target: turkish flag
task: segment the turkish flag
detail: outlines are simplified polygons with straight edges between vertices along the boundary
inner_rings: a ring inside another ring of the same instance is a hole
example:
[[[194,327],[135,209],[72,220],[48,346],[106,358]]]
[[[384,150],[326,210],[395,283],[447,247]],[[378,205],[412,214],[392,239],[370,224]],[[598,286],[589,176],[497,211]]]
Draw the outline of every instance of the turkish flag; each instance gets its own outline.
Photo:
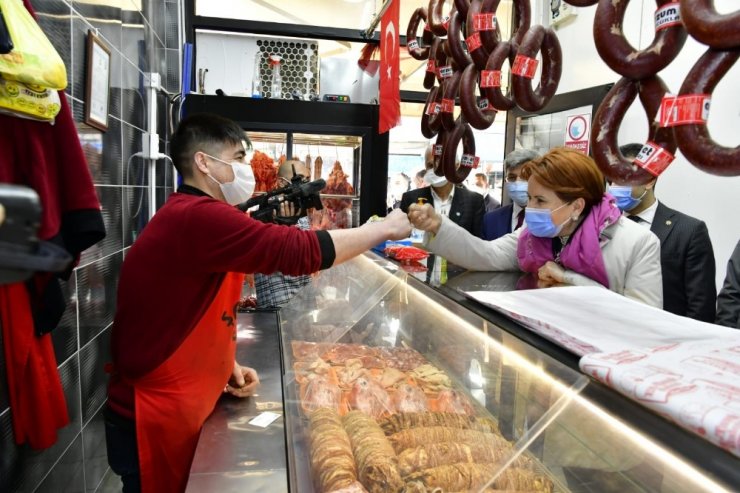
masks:
[[[399,57],[400,51],[399,28],[399,6],[400,0],[393,0],[381,20],[380,53],[380,100],[379,133],[383,134],[400,123],[400,80]]]

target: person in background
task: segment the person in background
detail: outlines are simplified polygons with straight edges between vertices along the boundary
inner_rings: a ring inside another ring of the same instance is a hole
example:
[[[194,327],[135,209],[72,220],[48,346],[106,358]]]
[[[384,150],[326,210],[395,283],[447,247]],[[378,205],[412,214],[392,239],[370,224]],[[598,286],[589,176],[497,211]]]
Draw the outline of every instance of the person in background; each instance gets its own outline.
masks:
[[[504,169],[507,193],[512,203],[485,214],[483,221],[483,238],[487,240],[493,240],[510,233],[520,228],[524,222],[525,209],[528,200],[527,191],[527,181],[520,176],[523,165],[539,156],[536,152],[528,149],[516,149],[508,154],[504,161]]]
[[[387,203],[389,210],[399,208],[402,196],[402,195],[411,189],[411,179],[404,173],[397,173],[389,178],[388,193],[388,198]]]
[[[617,205],[624,211],[628,218],[653,232],[660,239],[661,249],[661,261],[663,277],[663,289],[664,309],[675,314],[710,323],[714,323],[716,306],[715,263],[712,245],[706,225],[703,221],[669,208],[657,199],[655,195],[656,178],[644,185],[636,186],[615,182],[609,186],[609,192],[617,199]],[[623,155],[629,159],[634,159],[643,147],[639,144],[629,144],[619,148]]]
[[[409,219],[416,228],[433,233],[426,236],[426,245],[429,250],[464,268],[482,271],[506,271],[519,270],[537,274],[543,286],[561,284],[605,287],[619,294],[658,308],[662,307],[662,292],[659,243],[655,235],[622,216],[613,199],[605,190],[605,180],[594,160],[578,151],[567,148],[556,148],[524,165],[520,176],[528,181],[529,200],[525,213],[526,226],[496,240],[486,241],[470,235],[428,204],[409,206]]]
[[[475,185],[474,190],[484,197],[485,213],[491,212],[501,206],[500,202],[490,195],[490,189],[488,185],[488,179],[485,173],[475,173]]]
[[[428,184],[424,181],[424,177],[427,169],[423,169],[419,171],[415,174],[414,181],[414,189],[422,188],[423,187],[428,186]]]
[[[254,279],[258,309],[279,309],[293,298],[297,291],[311,282],[312,276],[308,275],[295,276],[285,275],[279,272],[268,275],[258,273],[254,274]],[[278,179],[277,188],[289,186],[294,174],[309,177],[311,172],[301,160],[288,160],[281,165],[278,171]],[[303,230],[310,230],[310,223],[307,215],[300,218],[294,227]],[[285,216],[292,216],[300,212],[287,207],[281,213]]]
[[[403,212],[408,212],[410,204],[415,204],[421,199],[432,206],[437,213],[450,218],[450,220],[475,236],[481,237],[482,218],[485,211],[483,197],[479,194],[462,187],[456,186],[448,181],[444,176],[437,176],[433,169],[434,165],[431,145],[425,155],[425,175],[424,180],[429,186],[407,192],[403,194],[400,207]]]
[[[235,362],[236,334],[236,310],[245,274],[282,272],[291,275],[308,274],[344,262],[383,241],[409,237],[411,229],[405,214],[395,210],[385,220],[342,231],[302,231],[297,228],[259,222],[233,206],[251,198],[256,182],[245,157],[248,143],[245,131],[234,122],[215,115],[200,113],[183,119],[172,137],[170,147],[175,167],[184,181],[152,219],[130,249],[121,268],[116,311],[112,328],[110,377],[107,406],[104,412],[108,458],[111,469],[123,479],[123,491],[184,492],[202,425],[223,393],[243,398],[252,395],[260,380],[256,372]]]
[[[728,262],[726,278],[717,298],[717,303],[716,324],[723,325],[728,327],[740,329],[740,242],[739,240]]]

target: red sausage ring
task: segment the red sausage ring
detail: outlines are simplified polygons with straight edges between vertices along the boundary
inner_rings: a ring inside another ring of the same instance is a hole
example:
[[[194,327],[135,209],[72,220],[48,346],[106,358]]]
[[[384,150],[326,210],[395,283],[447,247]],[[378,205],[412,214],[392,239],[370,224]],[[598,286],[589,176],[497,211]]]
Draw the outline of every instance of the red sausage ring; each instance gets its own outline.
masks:
[[[530,28],[519,47],[512,70],[512,88],[514,99],[519,107],[527,111],[535,112],[545,107],[555,93],[562,73],[562,51],[555,32],[551,28],[546,29],[540,25],[535,25]],[[542,50],[543,63],[540,82],[536,90],[532,90],[531,77],[516,74],[517,62],[521,59],[534,60],[538,51]]]
[[[484,68],[489,55],[489,51],[483,43],[482,32],[475,30],[475,17],[481,13],[482,3],[483,0],[472,0],[468,12],[466,23],[466,42],[470,56],[478,69],[480,70]]]
[[[459,70],[455,70],[452,76],[445,79],[442,86],[442,108],[440,112],[440,117],[442,125],[446,130],[452,130],[455,126],[455,119],[454,114],[455,102],[459,92],[460,86],[461,73]]]
[[[716,49],[740,48],[740,10],[726,14],[719,14],[714,7],[714,0],[680,0],[680,13],[683,24],[690,35],[700,42]]]
[[[512,65],[515,54],[514,46],[508,42],[502,42],[494,49],[489,58],[485,67],[486,71],[498,71],[500,73],[504,62],[508,59]],[[484,95],[496,109],[503,111],[507,111],[514,108],[516,104],[514,100],[511,96],[502,94],[500,87],[483,87],[482,90]],[[511,92],[511,85],[509,85],[509,92]]]
[[[444,174],[448,181],[455,184],[462,183],[472,170],[471,167],[460,165],[458,166],[456,161],[457,149],[461,141],[463,145],[463,155],[475,156],[475,140],[473,132],[470,126],[461,119],[458,119],[457,124],[446,139],[442,159]]]
[[[481,41],[489,54],[501,40],[501,32],[498,20],[495,16],[493,20],[493,29],[489,30],[480,31]],[[494,16],[499,4],[501,0],[482,0],[480,8],[480,14],[494,14]]]
[[[438,176],[445,176],[444,170],[443,159],[443,155],[446,144],[449,134],[450,133],[442,128],[441,127],[437,135],[437,138],[433,147],[433,151],[434,173]]]
[[[479,100],[476,96],[475,91],[475,87],[478,77],[478,73],[474,65],[470,64],[463,72],[460,81],[460,103],[462,114],[472,127],[481,130],[489,128],[495,119],[497,112],[495,109],[490,108],[490,102],[487,109],[481,109]],[[489,101],[481,97],[480,101]]]
[[[454,59],[458,66],[463,68],[472,63],[472,59],[465,49],[463,48],[461,36],[463,18],[454,6],[450,13],[450,23],[448,29],[448,35],[447,42],[450,54]]]
[[[443,9],[445,4],[445,0],[430,0],[428,5],[427,12],[428,16],[427,21],[430,28],[433,33],[438,36],[447,36],[447,27],[443,15]]]
[[[564,2],[573,6],[580,7],[586,7],[591,6],[596,4],[599,0],[563,0]]]
[[[437,79],[437,53],[440,49],[441,40],[438,38],[434,38],[433,42],[430,49],[429,58],[427,63],[427,67],[423,82],[423,87],[426,89],[430,89],[434,86]]]
[[[683,156],[696,167],[710,174],[722,176],[740,176],[740,146],[733,148],[725,147],[718,144],[712,139],[705,124],[688,124],[674,127],[675,136]],[[697,62],[687,75],[680,90],[678,95],[697,94],[711,94],[718,83],[736,62],[740,56],[740,50],[717,51],[710,48]]]
[[[457,10],[463,18],[467,18],[467,14],[470,4],[470,0],[454,0],[455,6]]]
[[[670,26],[657,32],[650,46],[642,50],[635,49],[625,38],[622,27],[629,0],[623,0],[616,2],[612,0],[599,0],[596,12],[593,30],[595,43],[599,55],[610,68],[622,76],[637,80],[643,79],[655,75],[671,63],[681,50],[687,37],[686,31],[681,24]],[[661,7],[675,0],[656,0],[657,7]]]
[[[434,137],[438,133],[439,125],[436,126],[436,128],[432,128],[430,124],[430,120],[439,120],[436,113],[430,114],[427,113],[434,110],[429,109],[432,104],[436,104],[437,97],[440,90],[439,86],[434,86],[428,94],[421,119],[421,131],[425,138],[430,139]]]
[[[513,4],[515,15],[514,17],[517,23],[515,29],[511,35],[510,41],[517,46],[521,43],[524,37],[530,28],[531,24],[531,6],[529,0],[514,0]]]
[[[422,47],[418,40],[416,32],[421,21],[426,21],[427,16],[425,8],[420,7],[415,10],[412,15],[409,22],[406,34],[407,48],[410,56],[417,60],[424,60],[428,58],[430,50],[429,46]]]
[[[608,93],[595,114],[591,133],[592,153],[594,160],[608,180],[634,185],[646,184],[655,178],[652,174],[624,157],[619,150],[617,137],[624,116],[639,92],[650,128],[647,141],[654,141],[672,154],[675,153],[675,140],[670,129],[660,129],[655,121],[655,116],[659,109],[661,100],[667,89],[660,77],[656,76],[642,81],[636,81],[626,78],[620,79]]]

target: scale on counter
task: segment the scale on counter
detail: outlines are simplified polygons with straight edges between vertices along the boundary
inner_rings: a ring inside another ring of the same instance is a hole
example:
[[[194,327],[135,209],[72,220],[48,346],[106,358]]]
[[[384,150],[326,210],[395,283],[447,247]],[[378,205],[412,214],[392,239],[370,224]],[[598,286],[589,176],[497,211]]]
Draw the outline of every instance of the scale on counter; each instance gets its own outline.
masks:
[[[350,101],[350,96],[348,95],[330,94],[324,94],[323,99],[323,101],[334,102],[338,102],[349,103]]]

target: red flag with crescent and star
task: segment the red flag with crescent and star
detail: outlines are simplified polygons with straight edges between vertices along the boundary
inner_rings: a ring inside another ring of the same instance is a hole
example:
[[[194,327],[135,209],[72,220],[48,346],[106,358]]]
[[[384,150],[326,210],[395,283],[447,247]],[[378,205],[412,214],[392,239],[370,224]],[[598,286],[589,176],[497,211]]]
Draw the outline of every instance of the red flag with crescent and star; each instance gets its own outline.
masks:
[[[399,6],[400,0],[392,0],[390,5],[384,14],[381,20],[380,53],[380,91],[379,133],[383,134],[400,123],[400,78],[399,59],[400,51],[399,28]]]

